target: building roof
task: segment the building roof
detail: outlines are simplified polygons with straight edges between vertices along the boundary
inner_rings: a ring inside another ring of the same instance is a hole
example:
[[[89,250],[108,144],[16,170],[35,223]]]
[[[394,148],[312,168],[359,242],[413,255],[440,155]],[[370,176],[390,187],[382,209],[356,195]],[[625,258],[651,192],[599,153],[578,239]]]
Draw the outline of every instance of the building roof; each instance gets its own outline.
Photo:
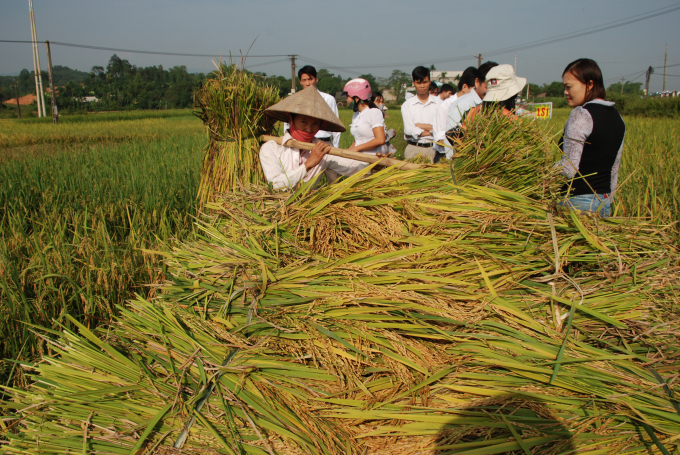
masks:
[[[30,94],[27,95],[19,98],[19,105],[29,105],[37,102],[37,98],[36,95]],[[12,99],[10,99],[3,102],[3,104],[14,105],[18,104],[16,98]]]
[[[432,71],[430,72],[431,78],[431,80],[438,79],[453,79],[457,76],[458,76],[462,75],[463,71],[449,70],[451,71]],[[446,74],[444,77],[444,73]]]

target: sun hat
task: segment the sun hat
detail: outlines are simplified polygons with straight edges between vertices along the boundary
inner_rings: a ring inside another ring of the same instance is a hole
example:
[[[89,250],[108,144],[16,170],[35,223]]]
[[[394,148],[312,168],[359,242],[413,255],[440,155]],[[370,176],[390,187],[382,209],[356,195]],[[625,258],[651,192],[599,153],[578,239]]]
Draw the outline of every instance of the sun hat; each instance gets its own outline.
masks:
[[[309,116],[327,122],[327,123],[322,129],[329,132],[345,132],[346,129],[342,123],[319,93],[317,89],[311,86],[287,97],[265,110],[265,114],[284,122],[290,122],[288,114],[296,114]]]
[[[527,82],[526,78],[517,77],[512,66],[508,64],[505,64],[492,67],[486,75],[487,91],[483,101],[487,102],[502,101],[509,99],[521,92],[525,86]]]
[[[372,93],[371,90],[370,83],[366,80],[362,78],[358,78],[348,81],[343,90],[347,95],[352,97],[356,96],[362,100],[366,100],[370,99]]]

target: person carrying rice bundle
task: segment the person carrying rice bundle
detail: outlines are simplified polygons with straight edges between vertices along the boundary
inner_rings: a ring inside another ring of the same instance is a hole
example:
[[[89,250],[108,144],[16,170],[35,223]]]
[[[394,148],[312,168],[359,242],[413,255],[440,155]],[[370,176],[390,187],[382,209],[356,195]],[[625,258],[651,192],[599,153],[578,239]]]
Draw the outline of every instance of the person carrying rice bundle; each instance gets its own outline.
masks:
[[[288,97],[265,110],[265,114],[289,124],[290,129],[282,137],[282,146],[271,140],[262,145],[259,155],[264,174],[268,182],[272,184],[274,189],[291,189],[301,182],[306,182],[316,178],[326,170],[331,170],[341,175],[349,176],[366,167],[369,164],[345,158],[327,155],[331,148],[330,144],[314,137],[319,130],[334,132],[346,132],[345,127],[316,89],[308,88]],[[314,143],[312,151],[302,150],[284,145],[292,139],[301,142]]]

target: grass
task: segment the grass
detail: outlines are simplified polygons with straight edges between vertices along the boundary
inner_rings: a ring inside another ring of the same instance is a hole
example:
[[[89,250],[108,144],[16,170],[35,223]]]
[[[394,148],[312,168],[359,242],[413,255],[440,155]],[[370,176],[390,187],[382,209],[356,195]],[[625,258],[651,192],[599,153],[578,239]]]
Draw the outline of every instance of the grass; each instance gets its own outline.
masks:
[[[154,115],[135,113],[121,117],[119,113],[68,118],[57,126],[42,121],[10,120],[0,121],[0,133],[6,139],[0,148],[0,289],[0,356],[4,359],[32,359],[46,352],[47,346],[34,335],[30,324],[55,328],[68,313],[92,327],[109,320],[117,312],[116,307],[135,295],[149,296],[148,284],[159,280],[159,257],[143,252],[149,249],[160,249],[169,242],[186,237],[191,232],[203,147],[205,143],[201,122],[187,110]],[[16,370],[11,362],[3,361],[0,376],[3,384],[12,378],[22,383],[23,378],[11,376]],[[30,146],[34,152],[32,156],[16,158],[17,154]]]

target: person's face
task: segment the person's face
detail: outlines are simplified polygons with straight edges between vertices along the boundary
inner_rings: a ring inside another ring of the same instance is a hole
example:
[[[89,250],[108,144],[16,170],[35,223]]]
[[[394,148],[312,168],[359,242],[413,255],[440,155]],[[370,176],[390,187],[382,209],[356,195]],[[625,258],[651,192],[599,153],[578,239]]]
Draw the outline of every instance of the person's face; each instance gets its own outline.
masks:
[[[568,105],[571,107],[576,107],[584,104],[587,91],[593,87],[593,82],[590,80],[588,86],[580,81],[569,72],[568,72],[563,75],[563,82],[565,90],[564,92],[567,98]]]
[[[431,89],[430,92],[431,95],[436,96],[437,96],[437,89]]]
[[[318,80],[319,79],[306,74],[303,74],[300,78],[300,82],[304,89],[305,88],[312,86],[316,87]]]
[[[485,96],[487,92],[487,85],[486,81],[480,82],[477,78],[475,82],[476,87],[475,88],[477,93],[479,97],[483,99]]]
[[[416,81],[416,80],[413,81],[414,85],[415,86],[417,95],[420,97],[427,95],[429,95],[429,91],[430,81],[429,77],[425,77],[424,79]]]
[[[443,100],[445,100],[452,96],[452,92],[448,91],[445,91],[440,94],[440,98]]]
[[[384,104],[384,100],[382,96],[377,96],[375,100],[375,104],[380,104],[380,105]]]
[[[304,115],[297,115],[293,121],[297,129],[309,133],[316,134],[320,130],[321,124],[321,120],[311,117]]]

